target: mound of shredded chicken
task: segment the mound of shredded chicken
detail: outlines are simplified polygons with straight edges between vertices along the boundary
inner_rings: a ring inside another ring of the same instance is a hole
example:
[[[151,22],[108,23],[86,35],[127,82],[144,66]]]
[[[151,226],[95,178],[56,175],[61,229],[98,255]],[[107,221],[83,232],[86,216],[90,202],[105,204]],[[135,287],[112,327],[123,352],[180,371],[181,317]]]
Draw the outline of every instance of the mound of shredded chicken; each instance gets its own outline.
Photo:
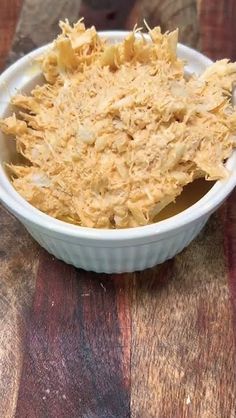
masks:
[[[182,192],[183,187],[197,178],[204,177],[208,180],[217,180],[229,175],[223,164],[235,148],[236,113],[231,103],[232,84],[236,77],[236,64],[224,60],[216,62],[200,76],[184,77],[184,62],[176,56],[178,31],[162,34],[158,27],[148,31],[151,41],[138,30],[131,32],[123,42],[114,44],[100,38],[93,26],[86,30],[82,20],[72,27],[67,21],[59,23],[62,31],[52,46],[40,61],[46,82],[32,91],[30,96],[17,94],[11,102],[19,109],[18,113],[1,121],[0,126],[4,133],[14,135],[18,152],[25,157],[23,164],[9,166],[14,187],[28,202],[49,215],[77,225],[100,228],[122,228],[139,226],[152,223],[159,212]]]

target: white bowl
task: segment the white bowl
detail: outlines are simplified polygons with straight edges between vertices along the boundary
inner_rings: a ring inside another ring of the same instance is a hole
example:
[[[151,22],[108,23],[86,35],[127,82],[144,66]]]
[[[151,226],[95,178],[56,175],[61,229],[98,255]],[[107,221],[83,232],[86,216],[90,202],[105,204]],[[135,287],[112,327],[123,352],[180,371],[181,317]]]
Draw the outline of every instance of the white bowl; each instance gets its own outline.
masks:
[[[88,228],[71,225],[53,218],[41,212],[32,206],[19,195],[13,187],[4,169],[4,162],[13,160],[16,154],[14,141],[1,134],[0,139],[0,199],[10,212],[16,216],[39,244],[56,257],[77,267],[97,272],[113,273],[130,272],[151,267],[173,257],[191,242],[201,230],[212,213],[220,206],[236,185],[236,150],[227,162],[227,166],[232,173],[227,180],[217,182],[206,195],[193,205],[179,214],[163,221],[146,226],[120,230],[105,230]],[[23,57],[4,72],[0,77],[0,117],[10,114],[9,102],[11,97],[19,90],[29,92],[41,77],[40,71],[34,64],[34,60],[51,47],[51,44],[40,48]],[[178,44],[178,55],[188,62],[185,70],[199,74],[212,63],[208,58],[188,47]],[[102,32],[100,36],[106,36],[112,41],[121,41],[128,32],[112,31],[110,32]]]

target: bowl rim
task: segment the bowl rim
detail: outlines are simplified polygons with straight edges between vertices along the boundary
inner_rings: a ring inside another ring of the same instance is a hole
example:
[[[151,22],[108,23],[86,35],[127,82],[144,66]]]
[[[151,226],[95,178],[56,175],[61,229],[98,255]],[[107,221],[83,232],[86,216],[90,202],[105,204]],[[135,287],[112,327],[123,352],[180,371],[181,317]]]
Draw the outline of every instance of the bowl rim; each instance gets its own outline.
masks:
[[[213,186],[202,198],[185,210],[171,217],[153,224],[131,228],[117,229],[114,230],[83,227],[64,222],[42,212],[26,201],[14,188],[1,164],[0,169],[0,201],[17,217],[24,220],[26,224],[31,223],[38,227],[49,231],[68,236],[77,238],[104,241],[115,241],[147,238],[158,235],[158,236],[175,231],[180,228],[185,227],[189,224],[202,217],[212,213],[225,199],[229,195],[236,185],[236,150],[234,150],[232,155],[227,161],[226,166],[231,170],[231,174],[227,179],[218,181]],[[47,49],[52,47],[52,42],[34,50],[17,61],[5,70],[0,76],[0,86],[3,86],[7,81],[10,78],[21,69],[34,61],[35,58],[46,52]],[[208,67],[212,62],[211,60],[199,52],[178,42],[178,51],[186,54]],[[110,39],[121,39],[131,31],[101,31],[99,34]],[[0,107],[0,117],[6,111],[7,107]],[[39,70],[38,74],[42,73]]]

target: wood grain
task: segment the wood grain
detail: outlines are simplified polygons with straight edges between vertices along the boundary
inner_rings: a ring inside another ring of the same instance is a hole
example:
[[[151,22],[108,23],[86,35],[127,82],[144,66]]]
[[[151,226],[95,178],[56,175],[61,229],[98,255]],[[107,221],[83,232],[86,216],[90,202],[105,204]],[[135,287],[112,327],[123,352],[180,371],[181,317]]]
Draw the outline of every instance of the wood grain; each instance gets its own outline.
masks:
[[[15,28],[16,24],[19,14],[22,3],[22,0],[1,0],[0,7],[1,8],[0,13],[0,70],[2,69],[5,63],[5,59],[9,51],[10,46],[15,32]]]
[[[27,318],[27,336],[21,382],[17,407],[16,417],[23,418],[33,417],[42,418],[48,417],[57,418],[99,417],[122,418],[130,416],[129,410],[130,388],[130,346],[131,342],[129,282],[127,276],[113,277],[82,272],[56,260],[44,252],[40,260],[35,297],[32,311]]]
[[[11,62],[28,52],[37,47],[52,41],[59,32],[58,22],[67,18],[73,23],[79,19],[80,0],[44,0],[43,4],[38,0],[24,0],[24,3],[20,21],[17,30],[12,50],[9,59],[10,63]]]
[[[0,252],[0,354],[0,417],[9,418],[13,417],[16,406],[19,382],[21,371],[25,330],[25,326],[24,319],[29,311],[32,301],[32,296],[34,291],[35,273],[37,266],[37,255],[40,248],[33,241],[25,230],[16,219],[10,215],[2,208],[0,208],[1,229]]]
[[[1,232],[0,249],[0,416],[6,418],[12,418],[15,414],[22,363],[25,332],[24,315],[29,308],[34,290],[35,272],[37,265],[37,257],[38,247],[32,240],[21,225],[0,206],[0,228]],[[0,71],[3,67],[11,44],[20,10],[21,4],[21,0],[1,0],[0,27]]]
[[[127,418],[235,418],[236,396],[234,329],[236,325],[236,220],[236,198],[234,193],[227,205],[212,219],[198,239],[175,259],[151,270],[131,275],[109,276],[87,273],[63,264],[47,254],[34,243],[18,222],[4,211],[0,211],[1,240],[0,245],[0,375],[0,417],[9,418]],[[51,40],[58,31],[57,20],[67,17],[72,21],[84,14],[88,23],[97,23],[100,29],[130,27],[145,16],[151,25],[161,24],[164,29],[171,29],[177,25],[181,27],[181,41],[196,47],[201,36],[203,49],[213,56],[225,52],[230,57],[234,57],[232,0],[215,2],[202,0],[197,13],[196,0],[161,0],[129,2],[102,0],[83,0],[82,5],[76,0],[46,0],[43,4],[38,0],[25,0],[9,62],[35,47]],[[0,51],[7,51],[0,38]],[[230,297],[233,303],[235,316],[231,312]],[[199,32],[198,21],[202,25]]]
[[[213,218],[199,238],[180,255],[170,262],[158,269],[137,274],[134,292],[134,299],[132,309],[132,352],[131,375],[131,409],[133,418],[196,418],[235,417],[236,405],[235,391],[236,387],[235,360],[235,350],[232,320],[223,247],[223,231],[219,214]]]
[[[151,27],[158,25],[160,25],[163,31],[176,29],[177,27],[180,29],[179,34],[179,41],[196,48],[198,47],[199,39],[199,31],[197,13],[197,5],[196,0],[154,0],[156,1],[143,0],[141,2],[140,23],[145,18]]]
[[[204,53],[215,60],[227,57],[233,60],[236,60],[236,45],[235,41],[236,37],[236,27],[235,23],[236,13],[236,2],[232,0],[217,1],[213,0],[201,0],[199,15],[200,25],[201,48]]]
[[[225,250],[227,258],[228,275],[232,306],[233,306],[234,320],[234,328],[236,331],[236,189],[234,191],[228,200],[225,206],[225,215],[224,219],[225,233]]]

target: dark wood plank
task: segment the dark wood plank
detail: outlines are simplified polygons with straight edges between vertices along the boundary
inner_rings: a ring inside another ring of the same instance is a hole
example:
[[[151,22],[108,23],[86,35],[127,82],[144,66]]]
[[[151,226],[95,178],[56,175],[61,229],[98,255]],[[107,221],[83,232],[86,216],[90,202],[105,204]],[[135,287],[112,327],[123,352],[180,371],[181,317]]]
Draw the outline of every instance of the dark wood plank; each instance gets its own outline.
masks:
[[[0,15],[0,70],[3,69],[7,55],[8,55],[11,44],[15,31],[16,24],[19,16],[21,6],[23,0],[1,0],[0,7],[1,8]]]
[[[0,206],[0,227],[1,231],[0,250],[0,355],[0,416],[6,418],[13,418],[16,406],[22,363],[22,348],[24,344],[24,315],[30,306],[34,289],[35,277],[35,273],[37,266],[37,261],[38,247],[32,240],[18,221],[11,216]],[[0,25],[0,70],[3,69],[5,62],[12,40],[20,11],[22,0],[1,0]]]
[[[30,308],[34,291],[35,277],[37,266],[39,247],[33,241],[25,230],[15,218],[10,215],[2,208],[0,208],[1,235],[0,246],[0,348],[0,417],[9,418],[13,418],[16,405],[22,365],[22,357],[25,334],[25,326],[24,319]]]
[[[27,332],[23,368],[20,386],[16,417],[23,418],[33,417],[42,418],[48,417],[57,418],[99,417],[116,418],[124,418],[129,416],[130,384],[130,349],[131,339],[129,282],[127,276],[118,276],[112,277],[87,273],[74,269],[44,253],[41,257],[37,280],[36,292],[32,310],[27,317]]]
[[[98,30],[119,29],[123,29],[128,27],[132,28],[136,22],[134,21],[137,16],[137,12],[139,9],[139,3],[135,0],[102,0],[98,1],[90,0],[83,0],[81,4],[80,15],[85,17],[85,21],[87,26],[95,25]]]
[[[229,280],[229,284],[231,296],[231,300],[233,308],[234,318],[234,328],[236,331],[236,189],[229,198],[225,207],[225,248],[227,259],[228,274]]]
[[[236,2],[232,0],[217,1],[213,0],[201,0],[200,11],[199,17],[201,32],[201,48],[203,52],[214,60],[224,58],[231,58],[232,60],[236,60],[236,27],[235,23],[236,13]]]
[[[236,409],[236,396],[235,349],[232,319],[223,246],[224,237],[221,217],[218,213],[197,240],[171,262],[159,268],[136,275],[135,295],[132,310],[131,406],[133,418],[188,418],[205,417],[210,418],[221,417],[234,418]]]

